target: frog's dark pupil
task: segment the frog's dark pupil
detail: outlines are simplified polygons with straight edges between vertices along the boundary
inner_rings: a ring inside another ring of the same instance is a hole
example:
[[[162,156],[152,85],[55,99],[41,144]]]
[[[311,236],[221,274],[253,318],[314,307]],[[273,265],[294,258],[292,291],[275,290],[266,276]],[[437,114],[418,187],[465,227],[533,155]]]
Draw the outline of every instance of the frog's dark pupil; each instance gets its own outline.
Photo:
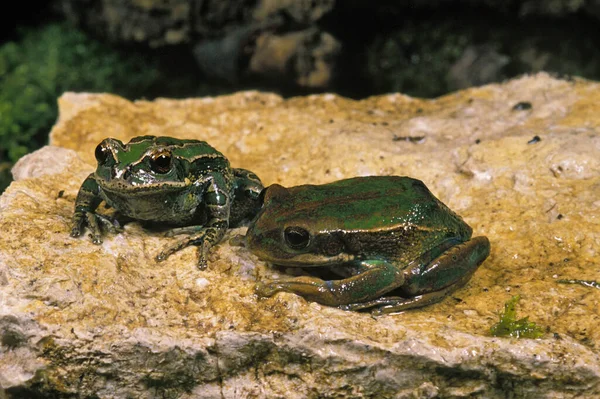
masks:
[[[156,173],[160,173],[161,174],[166,173],[170,170],[171,166],[171,155],[167,153],[160,153],[155,155],[151,157],[150,165],[151,169]]]
[[[100,163],[104,163],[108,158],[109,152],[110,152],[108,148],[101,143],[96,147],[95,152],[95,156],[96,160]]]
[[[287,243],[291,248],[296,249],[300,249],[305,248],[308,246],[310,239],[310,235],[308,231],[300,227],[295,226],[286,228],[284,232],[284,237]]]

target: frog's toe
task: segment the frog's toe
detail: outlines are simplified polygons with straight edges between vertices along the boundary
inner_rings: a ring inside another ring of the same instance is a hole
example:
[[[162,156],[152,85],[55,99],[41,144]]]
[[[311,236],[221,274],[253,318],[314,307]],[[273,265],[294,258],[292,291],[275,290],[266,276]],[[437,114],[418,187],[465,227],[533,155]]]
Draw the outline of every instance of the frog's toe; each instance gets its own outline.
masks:
[[[207,269],[208,265],[208,264],[207,260],[203,257],[201,257],[198,259],[198,263],[197,265],[198,269],[202,271]]]
[[[198,246],[198,263],[197,265],[199,270],[204,270],[208,267],[207,259],[208,249],[204,242],[202,245]]]
[[[255,287],[255,291],[258,296],[263,297],[270,297],[274,295],[278,292],[283,290],[280,284],[275,281],[267,282],[268,283],[260,282],[256,283]]]
[[[79,227],[73,227],[70,233],[70,236],[75,238],[80,237],[82,233],[82,229]]]
[[[97,220],[101,223],[103,227],[107,229],[110,233],[116,234],[122,231],[118,222],[118,221],[109,218],[102,215],[96,215]]]
[[[90,234],[89,236],[93,244],[97,245],[101,245],[103,242],[103,241],[100,235]]]
[[[374,316],[380,316],[386,314],[381,308],[376,308],[372,310],[371,311],[371,315]]]
[[[76,213],[73,219],[73,226],[70,235],[72,237],[80,237],[84,231],[86,219],[86,215],[82,213]]]
[[[158,262],[161,262],[167,259],[169,255],[168,253],[165,253],[165,251],[161,251],[158,255],[155,256],[155,260]]]

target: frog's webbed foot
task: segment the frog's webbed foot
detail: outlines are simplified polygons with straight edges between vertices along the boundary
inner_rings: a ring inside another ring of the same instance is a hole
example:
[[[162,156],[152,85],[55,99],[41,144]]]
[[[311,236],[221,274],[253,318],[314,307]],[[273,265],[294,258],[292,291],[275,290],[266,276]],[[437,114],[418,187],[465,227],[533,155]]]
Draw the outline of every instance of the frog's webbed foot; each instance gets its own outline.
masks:
[[[198,268],[203,271],[207,266],[207,256],[209,249],[220,241],[226,231],[226,227],[221,225],[211,227],[197,226],[191,226],[173,229],[164,234],[168,237],[184,234],[189,234],[189,235],[177,241],[173,244],[167,247],[156,256],[156,260],[160,262],[166,259],[172,254],[189,246],[194,245],[198,247]]]
[[[94,244],[98,245],[102,243],[102,227],[111,233],[115,234],[121,231],[119,223],[117,221],[103,215],[88,211],[81,211],[75,213],[73,220],[73,227],[71,233],[70,232],[71,237],[78,237],[82,235],[86,225],[91,229],[90,237]]]

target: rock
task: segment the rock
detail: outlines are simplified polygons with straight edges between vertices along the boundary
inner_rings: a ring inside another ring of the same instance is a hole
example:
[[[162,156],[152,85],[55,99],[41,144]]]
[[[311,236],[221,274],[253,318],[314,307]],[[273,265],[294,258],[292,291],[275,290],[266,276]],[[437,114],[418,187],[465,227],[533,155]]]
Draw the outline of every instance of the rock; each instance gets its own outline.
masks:
[[[500,53],[491,46],[468,46],[460,57],[450,68],[446,77],[447,85],[454,90],[462,89],[474,86],[478,86],[496,81],[503,74],[502,69],[510,62],[510,58]]]
[[[214,98],[130,102],[112,95],[67,93],[59,99],[61,116],[51,133],[50,146],[23,158],[15,168],[15,180],[0,198],[0,397],[198,398],[437,397],[594,397],[600,395],[598,289],[557,283],[561,279],[600,280],[597,264],[600,235],[598,225],[600,178],[599,83],[577,80],[557,80],[541,74],[455,93],[432,101],[393,94],[355,101],[329,94],[285,99],[276,95],[248,92]],[[254,282],[281,274],[253,257],[245,248],[233,246],[226,239],[244,233],[244,228],[232,230],[212,254],[207,271],[197,270],[195,249],[189,248],[158,264],[153,257],[170,239],[130,222],[120,234],[107,236],[101,247],[69,236],[74,200],[81,182],[94,169],[94,147],[106,136],[127,140],[142,133],[204,139],[228,156],[233,166],[254,170],[266,184],[322,183],[356,175],[409,175],[423,180],[437,197],[466,219],[476,234],[489,236],[492,253],[463,289],[439,303],[422,309],[374,318],[367,313],[347,312],[309,302],[288,293],[261,300],[253,294]],[[491,337],[489,331],[507,299],[520,294],[518,314],[545,328],[544,338],[534,340]]]
[[[233,84],[258,78],[264,82],[277,82],[282,87],[298,87],[320,89],[328,87],[333,79],[336,61],[340,52],[340,44],[333,36],[314,27],[290,33],[275,33],[273,26],[246,26],[229,33],[226,37],[202,42],[195,46],[194,55],[200,68],[206,76],[226,81]]]
[[[600,0],[468,0],[412,0],[397,2],[316,0],[312,1],[172,0],[117,1],[53,0],[54,9],[95,37],[105,39],[117,45],[151,49],[157,63],[165,66],[161,86],[172,86],[172,64],[178,72],[202,86],[215,84],[234,90],[268,88],[288,96],[327,91],[332,91],[356,98],[398,91],[420,97],[435,97],[459,89],[496,82],[527,73],[542,71],[600,79],[600,55],[594,34],[600,13]]]
[[[99,1],[92,6],[81,0],[56,0],[54,8],[72,22],[101,37],[118,44],[139,44],[150,48],[181,47],[170,50],[187,61],[191,47],[199,68],[207,79],[218,79],[232,83],[263,81],[276,86],[322,90],[331,86],[340,47],[340,42],[318,24],[324,16],[332,10],[335,0],[301,1],[270,1],[250,2],[237,0],[229,1],[170,0],[166,1]]]

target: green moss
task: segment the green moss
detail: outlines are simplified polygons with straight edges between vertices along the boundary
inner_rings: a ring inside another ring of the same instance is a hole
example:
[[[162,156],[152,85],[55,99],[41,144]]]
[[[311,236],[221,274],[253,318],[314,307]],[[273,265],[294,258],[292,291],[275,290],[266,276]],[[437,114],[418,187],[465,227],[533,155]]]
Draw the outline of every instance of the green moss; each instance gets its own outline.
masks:
[[[533,338],[540,338],[544,333],[542,329],[534,323],[528,321],[528,316],[517,320],[516,305],[520,299],[520,295],[516,295],[504,304],[504,311],[500,316],[499,322],[492,326],[490,330],[491,335],[498,337]]]
[[[25,154],[45,144],[49,130],[57,117],[57,98],[66,91],[111,92],[130,98],[141,96],[158,79],[159,73],[158,68],[145,57],[134,54],[125,55],[89,38],[80,31],[65,24],[50,24],[40,28],[21,31],[20,40],[3,44],[0,48],[0,166],[0,192],[8,184],[6,171],[8,166]]]

